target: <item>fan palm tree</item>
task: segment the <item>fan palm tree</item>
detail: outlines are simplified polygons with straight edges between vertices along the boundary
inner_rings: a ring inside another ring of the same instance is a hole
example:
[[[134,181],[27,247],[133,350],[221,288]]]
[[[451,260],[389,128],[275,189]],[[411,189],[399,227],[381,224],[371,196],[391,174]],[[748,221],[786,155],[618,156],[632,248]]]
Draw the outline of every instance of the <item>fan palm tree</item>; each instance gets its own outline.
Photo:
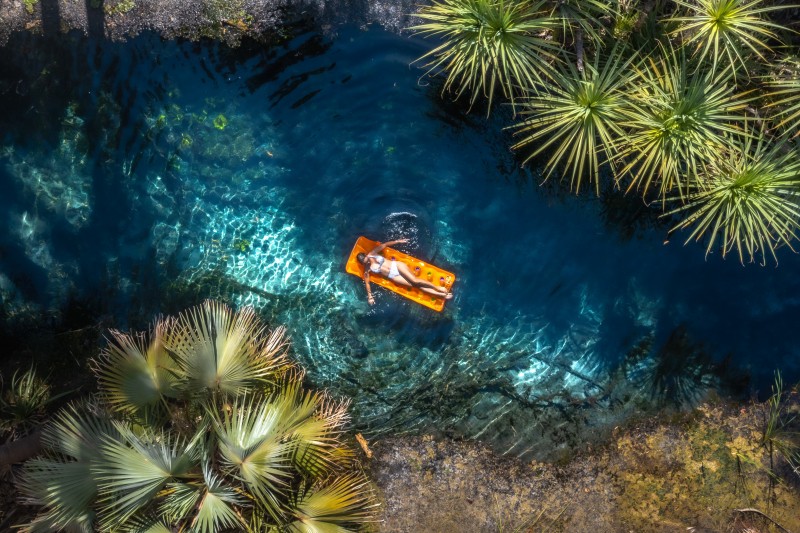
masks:
[[[718,158],[718,151],[725,147],[725,134],[740,131],[737,123],[744,120],[741,112],[746,106],[746,101],[733,93],[733,74],[731,68],[718,72],[711,71],[690,73],[685,56],[670,47],[664,47],[662,54],[649,58],[641,65],[636,67],[635,90],[631,92],[630,117],[624,125],[628,132],[627,141],[617,156],[626,163],[621,173],[629,175],[630,181],[627,190],[640,189],[645,198],[651,187],[656,186],[663,201],[674,188],[682,198],[690,184],[705,188],[704,183],[699,178],[706,160]]]
[[[627,98],[625,92],[632,78],[629,69],[637,54],[626,51],[625,46],[615,46],[604,64],[600,64],[600,54],[595,55],[594,64],[580,72],[573,63],[564,63],[553,75],[553,83],[544,88],[542,92],[525,100],[522,115],[526,118],[516,126],[518,133],[525,136],[511,147],[518,150],[533,145],[537,148],[526,158],[525,162],[547,150],[552,150],[552,154],[546,165],[546,177],[562,165],[570,175],[571,186],[577,193],[584,177],[595,183],[595,191],[599,194],[599,174],[601,162],[612,160],[619,141],[626,135],[620,127],[627,117]]]
[[[20,486],[27,503],[42,507],[39,514],[23,531],[160,531],[189,530],[203,532],[238,530],[269,531],[280,529],[308,532],[352,531],[373,520],[375,502],[368,480],[354,465],[350,448],[343,444],[343,426],[347,421],[346,402],[333,401],[324,393],[303,390],[303,372],[288,361],[282,327],[269,334],[250,307],[236,312],[219,303],[207,302],[176,317],[158,321],[151,336],[116,333],[93,367],[99,382],[99,401],[67,407],[42,433],[46,456],[26,462]]]
[[[431,5],[422,7],[416,15],[425,22],[410,29],[422,35],[440,37],[443,42],[417,60],[431,59],[425,66],[429,73],[444,70],[447,74],[443,91],[454,90],[457,98],[467,91],[471,93],[470,106],[481,93],[488,98],[487,115],[490,110],[497,85],[513,105],[519,87],[534,89],[544,81],[543,74],[549,71],[559,49],[558,45],[546,38],[546,33],[553,28],[555,21],[546,13],[544,1],[529,2],[524,0],[435,0]]]
[[[764,263],[768,253],[777,263],[776,248],[783,244],[792,249],[791,241],[796,237],[800,224],[800,160],[796,155],[796,147],[787,146],[786,141],[771,145],[763,132],[756,134],[746,131],[730,141],[728,149],[711,160],[704,170],[703,182],[705,186],[695,190],[685,198],[686,202],[666,214],[683,214],[687,216],[670,231],[692,228],[686,242],[707,238],[707,255],[718,245],[723,257],[735,248],[741,262],[747,256],[752,263],[759,252]]]
[[[754,54],[763,60],[765,52],[772,50],[768,41],[778,39],[776,31],[786,31],[781,25],[772,22],[764,15],[787,6],[766,5],[762,0],[674,0],[683,9],[686,14],[670,19],[680,25],[674,32],[684,36],[684,43],[688,46],[693,46],[700,60],[710,56],[714,71],[723,55],[729,65],[734,66],[734,74],[740,66],[746,73],[748,68],[746,60],[749,55]]]

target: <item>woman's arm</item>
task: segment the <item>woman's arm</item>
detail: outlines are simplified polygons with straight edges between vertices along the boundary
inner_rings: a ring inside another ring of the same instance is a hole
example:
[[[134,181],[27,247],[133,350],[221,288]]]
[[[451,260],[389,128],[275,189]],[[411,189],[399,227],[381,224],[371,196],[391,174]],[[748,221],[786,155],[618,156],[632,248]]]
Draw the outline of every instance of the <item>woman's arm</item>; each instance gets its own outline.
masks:
[[[379,245],[370,251],[368,255],[374,255],[381,252],[385,248],[394,244],[405,243],[409,240],[404,238],[403,239],[399,239],[387,242]]]
[[[364,274],[365,287],[366,287],[368,303],[373,306],[375,302],[371,292],[370,275],[368,268]]]

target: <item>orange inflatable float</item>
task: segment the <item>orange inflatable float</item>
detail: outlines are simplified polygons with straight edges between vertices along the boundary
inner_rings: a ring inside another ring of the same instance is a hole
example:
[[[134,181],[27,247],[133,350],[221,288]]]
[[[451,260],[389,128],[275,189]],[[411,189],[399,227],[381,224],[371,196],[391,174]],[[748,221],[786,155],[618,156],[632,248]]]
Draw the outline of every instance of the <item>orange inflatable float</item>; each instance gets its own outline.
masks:
[[[454,274],[394,249],[388,247],[379,253],[388,259],[394,259],[408,265],[412,272],[418,272],[418,276],[440,286],[450,289],[456,279]],[[370,281],[417,303],[440,312],[444,309],[445,299],[427,294],[414,287],[406,287],[399,285],[380,275],[371,275]],[[364,265],[358,262],[357,257],[359,253],[368,253],[381,244],[361,236],[357,241],[348,259],[346,266],[346,271],[363,279],[364,273]]]

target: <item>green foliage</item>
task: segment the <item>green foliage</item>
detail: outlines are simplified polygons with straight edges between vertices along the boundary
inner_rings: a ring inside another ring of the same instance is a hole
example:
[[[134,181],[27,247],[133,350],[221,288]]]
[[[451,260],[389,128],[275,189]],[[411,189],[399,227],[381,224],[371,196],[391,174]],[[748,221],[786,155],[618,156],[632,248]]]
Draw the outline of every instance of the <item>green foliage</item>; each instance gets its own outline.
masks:
[[[34,13],[35,7],[35,6],[38,2],[38,0],[24,0],[25,10],[26,8],[27,13],[32,14]]]
[[[429,73],[445,71],[444,91],[469,92],[472,105],[482,93],[492,105],[497,84],[516,112],[521,108],[522,120],[513,126],[519,138],[511,148],[528,151],[523,164],[545,154],[545,176],[562,173],[576,193],[587,180],[599,195],[601,176],[613,176],[615,186],[627,192],[636,191],[647,203],[656,196],[665,210],[668,200],[682,204],[665,214],[685,216],[673,229],[694,227],[689,240],[708,237],[709,251],[719,244],[724,255],[735,248],[743,261],[758,254],[775,256],[776,247],[790,245],[796,236],[800,184],[793,175],[798,156],[788,144],[780,144],[783,134],[800,135],[800,64],[793,55],[780,61],[781,40],[792,32],[769,18],[777,11],[791,6],[766,5],[762,0],[656,0],[640,7],[636,1],[573,0],[527,4],[517,0],[437,0],[417,12],[424,23],[414,28],[418,33],[440,37],[442,43],[423,56]],[[742,125],[751,117],[766,118],[760,128],[775,128],[753,144],[743,140]],[[786,170],[767,169],[767,159],[779,162]],[[778,69],[764,64],[778,59]]]
[[[46,456],[27,462],[19,485],[26,502],[41,508],[37,517],[23,527],[23,531],[81,530],[158,531],[187,530],[202,532],[247,530],[254,524],[267,531],[355,531],[374,519],[374,497],[368,481],[352,462],[352,451],[342,444],[343,425],[347,422],[346,403],[331,400],[324,392],[305,391],[302,386],[303,372],[287,360],[283,327],[269,333],[250,307],[234,312],[222,304],[207,302],[178,316],[159,320],[149,336],[113,332],[109,346],[93,364],[100,391],[100,403],[73,405],[62,411],[42,434]]]
[[[693,228],[687,240],[708,238],[707,254],[718,245],[723,257],[732,250],[736,250],[742,263],[746,255],[751,262],[759,252],[764,263],[768,253],[777,261],[775,250],[780,244],[790,247],[799,227],[800,207],[800,160],[793,149],[785,142],[774,144],[761,132],[755,133],[747,131],[727,140],[725,149],[709,160],[684,204],[668,213],[684,213],[688,216],[671,230]]]
[[[591,39],[596,46],[602,46],[605,36],[605,31],[602,20],[615,17],[618,10],[605,0],[558,0],[551,3],[552,7],[551,16],[561,24],[562,37],[570,37],[575,38],[576,32],[580,31]]]
[[[15,429],[24,429],[33,425],[43,417],[45,407],[50,401],[51,396],[50,387],[46,382],[38,377],[35,367],[31,366],[28,370],[20,374],[18,370],[13,375],[11,381],[0,397],[0,427]]]
[[[213,123],[214,127],[219,130],[223,130],[227,127],[228,122],[227,118],[222,114],[219,114],[215,119],[214,117]]]
[[[103,3],[103,7],[106,14],[110,15],[123,14],[127,13],[131,11],[135,8],[135,0],[120,0],[113,4],[111,3]],[[106,2],[109,0],[105,0]]]
[[[787,6],[765,6],[763,0],[675,0],[686,14],[672,19],[679,24],[679,28],[674,32],[683,35],[686,46],[693,46],[701,61],[707,57],[711,58],[715,70],[724,54],[725,64],[742,66],[742,71],[747,72],[748,67],[746,60],[748,55],[753,54],[764,60],[764,53],[772,50],[768,41],[777,39],[776,31],[786,29],[764,18],[765,14],[779,9],[783,9]]]
[[[773,393],[767,403],[768,407],[763,431],[762,444],[768,449],[771,470],[774,474],[775,467],[774,462],[774,453],[778,452],[792,469],[794,473],[800,476],[800,424],[798,424],[798,414],[796,410],[792,413],[788,410],[784,391],[782,377],[779,371],[775,372],[775,382],[771,389]]]
[[[776,127],[788,126],[790,131],[796,131],[795,136],[800,135],[800,60],[793,58],[786,61],[781,67],[778,78],[768,81],[768,86],[770,91],[768,95],[774,100],[767,105],[768,108],[777,108],[775,116],[778,121]]]
[[[236,239],[233,244],[233,248],[237,251],[243,253],[249,251],[251,247],[251,241],[247,239]]]
[[[457,98],[466,91],[471,92],[470,105],[474,104],[480,93],[488,98],[489,113],[497,85],[513,105],[519,86],[532,89],[545,82],[542,73],[549,72],[559,47],[543,35],[554,27],[556,21],[546,13],[544,1],[528,2],[521,0],[442,0],[421,8],[417,15],[426,23],[410,28],[422,35],[440,37],[444,42],[419,59],[431,59],[425,66],[429,73],[444,69],[447,75],[443,91],[454,91]]]
[[[742,112],[747,103],[735,95],[732,69],[717,73],[712,71],[691,73],[684,54],[666,47],[661,55],[649,58],[643,66],[637,67],[636,90],[631,92],[631,114],[625,126],[628,131],[627,142],[617,157],[627,161],[621,173],[629,175],[628,190],[638,189],[645,198],[651,187],[657,185],[662,201],[675,188],[683,198],[690,183],[700,189],[706,189],[706,183],[700,178],[706,160],[715,158],[714,152],[726,146],[724,134],[738,131],[735,123],[743,120]]]
[[[569,173],[572,187],[577,193],[584,177],[595,183],[595,191],[599,194],[600,171],[601,161],[597,155],[602,154],[604,162],[612,159],[615,153],[614,149],[625,135],[621,127],[628,114],[626,92],[632,76],[626,71],[636,57],[620,46],[613,49],[604,64],[600,64],[600,55],[595,55],[595,64],[579,72],[573,64],[567,63],[554,72],[552,83],[545,86],[540,94],[534,95],[526,100],[522,113],[527,118],[517,126],[519,134],[526,135],[513,146],[513,150],[535,145],[535,149],[525,162],[551,148],[553,152],[545,167],[548,178],[557,168],[563,167]]]

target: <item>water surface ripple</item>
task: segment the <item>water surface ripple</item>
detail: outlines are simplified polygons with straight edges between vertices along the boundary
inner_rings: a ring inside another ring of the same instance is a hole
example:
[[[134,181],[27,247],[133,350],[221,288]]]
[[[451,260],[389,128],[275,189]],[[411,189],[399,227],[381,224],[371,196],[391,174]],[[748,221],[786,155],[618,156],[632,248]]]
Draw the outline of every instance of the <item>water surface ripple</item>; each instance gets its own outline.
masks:
[[[749,375],[762,390],[780,366],[790,379],[799,376],[794,329],[798,314],[798,257],[782,249],[780,268],[749,266],[711,256],[705,261],[701,245],[664,244],[665,228],[644,229],[631,238],[604,217],[601,202],[538,189],[536,177],[516,168],[501,130],[502,116],[489,121],[443,102],[411,63],[426,50],[427,43],[371,28],[342,28],[335,37],[304,31],[271,50],[251,43],[235,51],[214,44],[165,41],[146,34],[124,44],[93,41],[74,34],[55,42],[17,35],[0,58],[0,206],[5,230],[0,238],[0,289],[9,318],[24,311],[56,309],[71,297],[91,295],[122,322],[135,305],[154,315],[178,287],[194,287],[196,298],[220,296],[257,307],[274,322],[286,324],[311,380],[354,398],[355,423],[371,436],[426,430],[485,440],[510,454],[550,456],[651,405],[666,402],[689,404],[720,383],[720,371]],[[407,250],[459,273],[455,299],[443,314],[435,314],[377,289],[377,306],[368,308],[361,281],[342,272],[350,247],[361,233],[382,240],[403,235],[413,239]]]

